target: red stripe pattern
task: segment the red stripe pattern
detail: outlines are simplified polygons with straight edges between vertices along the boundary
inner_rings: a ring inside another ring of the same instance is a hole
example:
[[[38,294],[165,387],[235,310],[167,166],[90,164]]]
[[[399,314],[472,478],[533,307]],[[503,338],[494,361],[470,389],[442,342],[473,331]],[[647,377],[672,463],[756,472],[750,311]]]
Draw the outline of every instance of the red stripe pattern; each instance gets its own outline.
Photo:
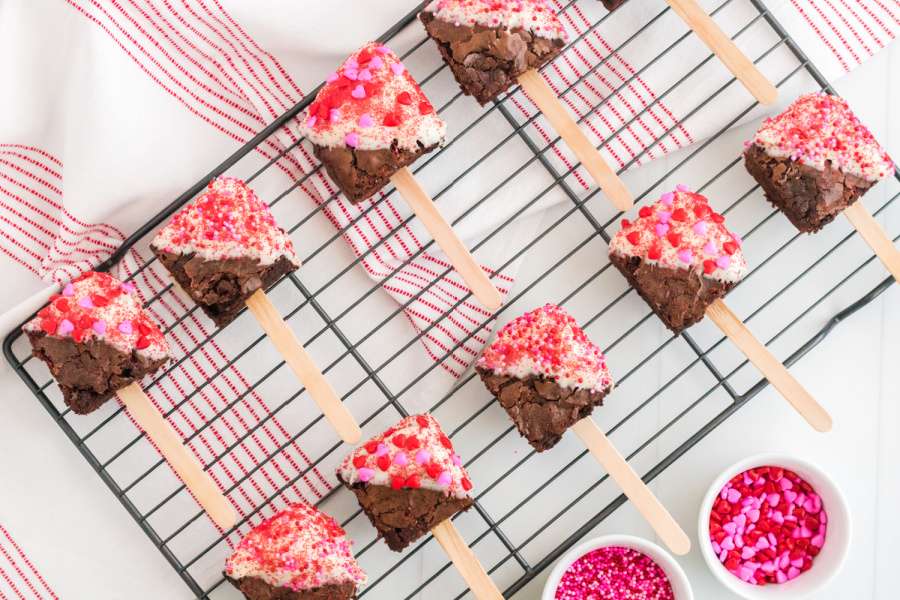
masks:
[[[43,600],[58,600],[58,597],[31,560],[12,536],[6,527],[0,524],[0,599]]]

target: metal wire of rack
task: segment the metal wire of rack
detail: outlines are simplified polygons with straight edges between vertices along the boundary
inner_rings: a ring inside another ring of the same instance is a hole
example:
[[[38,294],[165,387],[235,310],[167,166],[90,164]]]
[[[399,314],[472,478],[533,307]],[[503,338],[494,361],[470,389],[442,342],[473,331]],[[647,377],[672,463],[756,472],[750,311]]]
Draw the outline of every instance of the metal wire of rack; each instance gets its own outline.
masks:
[[[304,394],[260,335],[235,326],[191,337],[166,371],[144,383],[146,391],[174,397],[163,410],[214,472],[240,471],[224,491],[246,508],[234,532],[216,531],[141,435],[137,435],[120,407],[108,406],[91,417],[72,417],[43,366],[32,360],[19,330],[3,342],[7,360],[191,590],[199,598],[233,597],[221,576],[222,561],[235,537],[278,505],[312,495],[322,508],[337,517],[358,543],[356,553],[371,579],[361,596],[397,598],[466,596],[465,586],[429,537],[400,555],[389,553],[377,539],[351,498],[315,474],[331,471],[344,452],[318,414],[304,407]],[[445,172],[436,202],[470,175],[487,179],[499,156],[525,156],[454,220],[454,226],[477,217],[479,207],[512,188],[531,196],[524,210],[557,199],[546,211],[533,215],[533,234],[509,243],[499,255],[494,238],[514,227],[515,215],[473,244],[476,256],[503,256],[497,271],[518,267],[516,283],[499,314],[508,319],[546,300],[566,305],[608,354],[619,389],[595,416],[649,483],[768,384],[705,323],[671,337],[608,264],[605,249],[619,217],[593,192],[579,186],[577,171],[557,158],[554,140],[534,134],[541,117],[524,115],[513,108],[526,99],[516,89],[476,115],[439,151],[421,160],[414,169],[421,178]],[[542,456],[526,450],[503,413],[469,372],[435,400],[431,388],[443,375],[440,367],[467,339],[409,372],[407,366],[434,324],[410,334],[403,312],[417,297],[398,307],[380,295],[381,284],[359,275],[366,254],[348,257],[337,240],[376,207],[370,204],[347,226],[328,236],[321,205],[303,214],[280,203],[317,173],[318,166],[271,199],[292,218],[279,217],[302,249],[316,246],[303,258],[304,268],[269,290],[287,321],[307,332],[304,339],[368,433],[375,433],[400,416],[427,408],[448,428],[476,484],[476,509],[456,518],[457,526],[510,598],[626,501],[579,446],[569,439]],[[685,66],[671,85],[605,137],[605,146],[660,103],[701,79],[716,83],[679,121],[715,116],[720,128],[706,140],[641,169],[641,177],[623,174],[639,202],[670,187],[674,176],[695,182],[746,240],[752,271],[728,300],[785,363],[791,365],[820,343],[836,325],[886,290],[893,282],[849,228],[836,223],[817,237],[800,237],[761,200],[761,193],[740,166],[737,125],[751,117],[754,102],[716,104],[740,85],[719,69],[712,56]],[[120,266],[174,211],[201,191],[211,177],[227,173],[260,182],[302,139],[260,165],[249,158],[253,150],[295,118],[315,95],[311,93],[138,230],[100,268]],[[771,55],[791,56],[791,68],[778,76],[778,86],[832,89],[760,0],[723,0],[712,11],[747,15],[734,37],[761,30],[771,42],[751,57],[762,66]],[[661,1],[655,16],[559,92],[566,97],[632,44],[643,43],[672,14]],[[691,38],[690,32],[666,33],[663,49],[583,112],[585,121]],[[502,128],[500,140],[474,159],[450,164],[441,158],[487,127]],[[417,78],[423,86],[448,74],[420,35],[402,54],[408,64],[429,64]],[[184,412],[213,388],[229,386],[227,377],[237,365],[249,374],[200,416],[200,425],[185,428]],[[865,198],[877,216],[894,217],[900,190],[899,174]],[[214,367],[191,379],[184,370],[214,342],[232,351]],[[613,18],[576,0],[561,5],[561,14],[578,5],[597,18],[570,45],[579,44]],[[200,318],[195,306],[167,311],[166,335]],[[147,308],[162,310],[172,286],[162,281],[146,297]],[[279,400],[251,417],[244,412],[258,394]],[[394,42],[415,18],[417,8],[380,39]],[[241,467],[235,455],[253,439],[258,459]],[[129,277],[137,282],[154,269],[152,259],[133,264]],[[458,92],[440,105],[441,114],[467,110]],[[622,173],[653,155],[646,147],[621,165]],[[347,316],[361,311],[371,315],[363,329]],[[468,299],[468,295],[446,301],[445,316]],[[520,184],[528,173],[541,182],[536,192]],[[275,420],[292,425],[277,435],[269,434]],[[242,414],[244,427],[220,436]],[[405,259],[404,266],[430,247],[430,242]],[[269,477],[287,464],[292,472]],[[708,164],[722,165],[710,177]],[[472,336],[492,321],[487,316]],[[204,441],[212,432],[219,443]]]

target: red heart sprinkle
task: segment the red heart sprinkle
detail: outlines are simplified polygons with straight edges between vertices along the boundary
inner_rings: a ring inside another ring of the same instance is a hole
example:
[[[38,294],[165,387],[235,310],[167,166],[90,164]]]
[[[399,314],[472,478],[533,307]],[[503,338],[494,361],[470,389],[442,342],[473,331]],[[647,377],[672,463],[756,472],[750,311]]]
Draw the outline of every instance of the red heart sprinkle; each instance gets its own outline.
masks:
[[[711,274],[716,270],[717,266],[714,261],[710,260],[704,260],[703,265],[705,274]]]
[[[428,418],[422,415],[418,415],[417,417],[416,415],[416,420],[420,427],[425,428],[429,426]]]
[[[399,125],[400,121],[394,113],[388,113],[383,120],[383,125],[389,127],[394,127]]]
[[[136,343],[136,348],[140,350],[147,348],[150,344],[150,340],[144,336],[140,336]]]
[[[391,461],[388,455],[383,455],[378,457],[376,463],[379,468],[383,471],[387,471],[390,467]]]
[[[648,250],[648,258],[652,260],[658,260],[661,256],[662,252],[660,247],[655,244]]]
[[[733,255],[737,250],[737,245],[733,242],[730,241],[723,244],[723,248],[728,255]]]
[[[724,223],[724,217],[721,215],[717,213],[712,213],[710,217],[715,223],[720,224]]]
[[[397,434],[392,440],[393,444],[399,448],[403,448],[405,444],[406,439],[404,435],[402,434]]]
[[[60,298],[55,301],[54,305],[59,311],[64,312],[68,311],[69,307],[69,301],[65,298]]]
[[[639,216],[643,218],[645,218],[650,217],[653,213],[652,209],[648,206],[644,206],[640,208],[639,212]]]
[[[41,329],[46,333],[51,335],[55,333],[58,328],[58,320],[51,318],[46,318],[41,321]]]
[[[447,436],[442,434],[440,437],[440,443],[446,448],[452,450],[453,448],[452,444],[450,440]]]
[[[421,115],[427,115],[433,113],[434,109],[432,105],[428,101],[420,102],[418,107]]]
[[[687,217],[686,211],[682,208],[679,208],[672,212],[671,218],[676,221],[680,221],[681,222],[686,221]]]
[[[463,477],[461,481],[462,487],[467,491],[471,490],[473,486],[469,479],[465,477]]]
[[[620,224],[622,229],[626,229],[630,227],[631,227],[631,222],[627,219],[622,219]]]
[[[418,449],[420,446],[420,441],[415,437],[411,436],[406,439],[405,448],[410,451]]]
[[[681,242],[681,237],[679,233],[674,232],[670,232],[666,235],[668,240],[673,247],[679,246]]]
[[[391,480],[391,485],[392,489],[397,490],[401,489],[404,485],[404,478],[397,476],[393,476]]]
[[[440,475],[442,471],[441,467],[435,463],[429,463],[426,467],[426,472],[431,479],[437,479]]]
[[[640,242],[640,231],[632,231],[626,235],[626,239],[633,245],[638,245]]]
[[[353,458],[353,464],[357,469],[361,468],[365,466],[367,460],[365,456],[359,455]]]
[[[403,105],[409,105],[413,102],[410,93],[405,91],[400,93],[397,97],[397,102]]]
[[[369,454],[373,454],[377,451],[378,443],[374,441],[370,441],[366,443],[364,447]]]
[[[420,487],[421,485],[418,475],[412,474],[406,479],[405,483],[406,487],[415,489]]]

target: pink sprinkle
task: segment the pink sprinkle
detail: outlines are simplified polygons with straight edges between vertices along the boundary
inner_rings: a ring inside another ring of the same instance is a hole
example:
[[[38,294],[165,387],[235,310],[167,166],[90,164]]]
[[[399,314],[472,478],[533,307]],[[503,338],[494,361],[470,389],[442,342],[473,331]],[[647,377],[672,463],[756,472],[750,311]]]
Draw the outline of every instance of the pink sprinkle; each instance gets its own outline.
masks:
[[[728,502],[733,503],[731,504],[737,503],[741,496],[740,492],[734,488],[728,489],[727,498]]]
[[[317,115],[313,115],[308,118],[306,123],[307,127],[312,128],[314,127],[317,121]]]
[[[389,48],[383,45],[376,48],[376,51],[383,55],[387,54],[391,52]]]
[[[729,268],[731,261],[730,257],[726,255],[722,255],[716,259],[716,264],[719,268],[724,270]]]
[[[737,529],[737,525],[733,522],[727,522],[723,527],[724,531],[729,535],[733,536],[736,533]]]
[[[358,122],[360,127],[366,128],[371,127],[374,123],[373,119],[369,113],[363,113],[359,118]]]
[[[74,325],[71,321],[67,319],[63,319],[59,324],[57,330],[57,334],[61,336],[67,335],[74,330]]]
[[[359,72],[358,77],[359,81],[369,81],[372,79],[372,75],[370,71],[368,69],[364,69]]]
[[[117,327],[118,331],[124,334],[128,335],[132,334],[133,330],[133,326],[131,322],[126,320],[121,322]]]
[[[675,189],[679,192],[690,192],[689,187],[684,184],[677,184]]]
[[[405,71],[405,67],[400,63],[392,63],[391,65],[391,69],[394,74],[395,75],[399,76],[400,75]]]
[[[355,69],[351,69],[347,68],[349,69],[345,69],[343,73],[344,77],[352,81],[356,81],[358,78],[358,73]]]
[[[675,596],[671,584],[662,568],[648,556],[634,549],[615,546],[610,546],[591,551],[578,559],[565,571],[555,591],[555,600],[584,600],[596,598],[634,599],[643,598],[657,600],[674,600]]]
[[[678,252],[678,258],[683,262],[687,264],[691,263],[693,259],[693,253],[688,249],[683,249]]]
[[[381,58],[377,56],[374,56],[370,61],[369,65],[371,69],[379,69],[384,66],[382,65],[384,64]]]
[[[664,223],[668,223],[671,217],[672,213],[668,211],[661,210],[657,212],[658,219],[659,217],[660,222]]]
[[[450,473],[446,471],[442,471],[438,478],[437,482],[441,487],[445,487],[449,486],[452,480]]]
[[[429,462],[431,458],[431,453],[425,449],[421,449],[416,453],[415,460],[418,465],[423,465]]]
[[[463,464],[459,455],[454,453],[451,457],[451,462],[456,466],[460,466]]]
[[[86,309],[90,309],[94,308],[94,304],[89,296],[84,296],[77,301],[77,304],[81,307]]]
[[[362,84],[358,84],[351,92],[351,96],[356,99],[364,99],[366,96],[366,90]]]
[[[659,223],[655,225],[655,232],[658,237],[664,237],[669,230],[669,225],[665,223]]]
[[[358,476],[359,480],[365,483],[369,481],[374,477],[375,473],[373,469],[363,467],[358,469]]]
[[[406,466],[408,463],[408,457],[405,452],[399,452],[394,456],[393,463],[399,466]]]
[[[383,443],[379,443],[376,448],[375,456],[380,457],[388,454],[389,450],[388,446]]]
[[[701,220],[695,223],[692,228],[695,233],[701,236],[707,235],[707,223]]]
[[[336,72],[332,72],[327,76],[326,81],[328,83],[332,83],[336,82],[339,78],[339,76]]]
[[[120,285],[121,289],[124,293],[129,294],[135,291],[136,287],[134,283],[130,282],[125,282]]]
[[[339,121],[341,117],[341,112],[337,109],[330,109],[329,114],[329,120],[331,123],[335,123]]]
[[[356,132],[351,132],[345,135],[345,142],[347,146],[353,148],[357,148],[359,144],[359,136]]]
[[[661,196],[660,201],[667,206],[671,206],[674,200],[674,192],[666,192]]]
[[[70,297],[74,295],[75,291],[73,284],[69,283],[67,283],[64,287],[62,291],[62,295],[68,297]]]
[[[105,334],[107,327],[107,323],[103,320],[98,320],[93,323],[92,328],[97,334],[101,336]]]

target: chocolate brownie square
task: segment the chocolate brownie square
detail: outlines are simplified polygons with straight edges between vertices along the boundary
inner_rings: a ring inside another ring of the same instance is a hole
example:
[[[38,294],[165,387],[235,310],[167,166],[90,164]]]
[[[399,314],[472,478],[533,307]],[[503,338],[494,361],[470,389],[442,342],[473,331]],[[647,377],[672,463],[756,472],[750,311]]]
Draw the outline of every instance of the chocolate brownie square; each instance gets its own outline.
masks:
[[[602,351],[594,345],[569,314],[559,306],[548,304],[512,320],[499,331],[494,342],[484,350],[476,365],[476,369],[485,385],[507,412],[521,434],[539,453],[558,444],[566,430],[578,421],[589,416],[611,390],[613,384]]]
[[[446,125],[396,54],[385,46],[377,43],[370,43],[348,58],[335,73],[331,74],[304,115],[299,128],[301,135],[312,143],[314,152],[333,181],[350,201],[359,202],[372,196],[389,183],[392,175],[442,144],[446,134]]]
[[[32,346],[33,356],[46,363],[60,387],[66,405],[77,414],[87,414],[99,408],[119,390],[149,374],[153,373],[169,360],[169,350],[162,333],[143,308],[132,284],[124,283],[105,273],[87,272],[66,286],[23,328]]]
[[[741,250],[741,239],[726,228],[723,216],[712,210],[704,196],[690,192],[682,185],[675,191],[664,194],[654,205],[642,207],[636,221],[623,220],[621,229],[611,241],[609,255],[612,262],[670,330],[677,333],[701,320],[710,304],[726,295],[747,273],[747,265]]]
[[[786,215],[799,231],[809,233],[817,232],[846,208],[854,203],[878,181],[891,175],[894,169],[893,163],[869,131],[858,119],[842,98],[822,93],[802,95],[783,113],[767,120],[748,144],[744,154],[746,168],[763,189],[767,200]]]
[[[351,553],[351,543],[346,537],[345,531],[329,516],[308,505],[293,505],[263,522],[246,535],[226,562],[224,576],[249,600],[349,600],[356,597],[357,587],[365,583],[366,577]]]
[[[390,549],[399,552],[442,522],[474,505],[471,493],[472,485],[458,455],[454,451],[452,444],[433,417],[426,414],[407,417],[381,434],[374,437],[344,459],[337,471],[338,479],[354,493],[361,507]]]
[[[499,1],[437,0],[427,6],[419,16],[429,37],[434,41],[464,93],[472,96],[483,106],[514,85],[521,74],[532,69],[538,69],[555,58],[567,44],[565,31],[552,9],[541,0]]]
[[[234,319],[254,292],[270,287],[285,275],[297,269],[300,264],[288,235],[278,227],[270,210],[245,183],[233,178],[217,178],[210,183],[206,191],[196,200],[178,212],[167,226],[160,231],[151,243],[152,250],[182,288],[220,328]]]

